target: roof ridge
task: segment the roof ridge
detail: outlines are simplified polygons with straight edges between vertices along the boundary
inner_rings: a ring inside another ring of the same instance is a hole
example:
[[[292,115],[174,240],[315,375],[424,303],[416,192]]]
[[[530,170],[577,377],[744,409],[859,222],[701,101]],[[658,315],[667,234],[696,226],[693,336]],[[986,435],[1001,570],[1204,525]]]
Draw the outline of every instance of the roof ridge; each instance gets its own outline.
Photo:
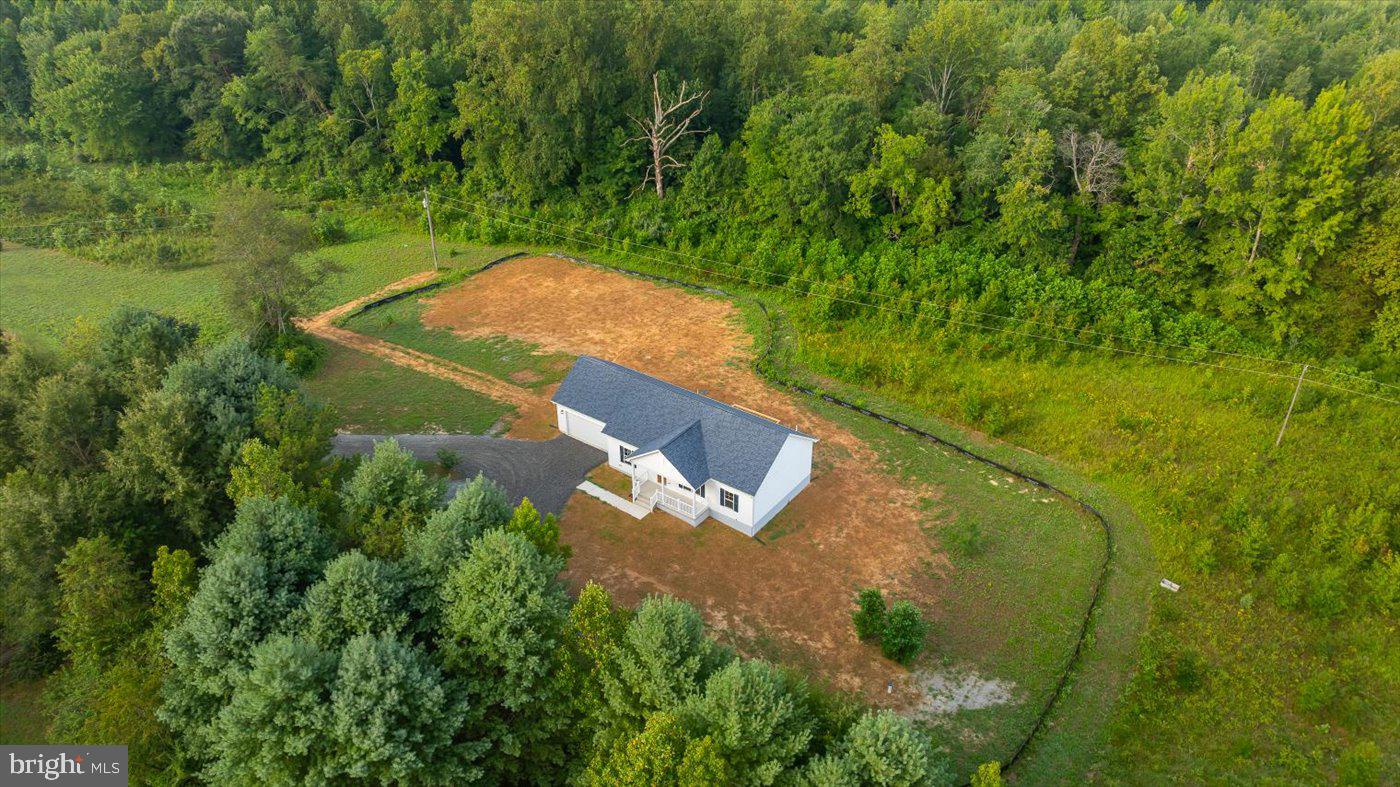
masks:
[[[579,359],[597,361],[639,378],[661,384],[700,402],[722,409],[727,412],[768,428],[775,428],[802,437],[815,440],[815,437],[787,426],[779,422],[762,417],[727,403],[615,362],[594,355],[580,355]]]

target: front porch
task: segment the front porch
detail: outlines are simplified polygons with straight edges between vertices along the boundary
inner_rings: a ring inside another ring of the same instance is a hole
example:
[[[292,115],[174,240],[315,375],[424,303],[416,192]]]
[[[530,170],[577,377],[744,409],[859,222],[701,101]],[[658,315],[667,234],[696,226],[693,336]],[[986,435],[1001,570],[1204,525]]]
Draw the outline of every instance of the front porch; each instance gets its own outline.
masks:
[[[640,505],[653,508],[658,507],[675,516],[695,526],[706,517],[708,508],[706,501],[695,493],[660,484],[653,480],[633,477],[632,501]]]

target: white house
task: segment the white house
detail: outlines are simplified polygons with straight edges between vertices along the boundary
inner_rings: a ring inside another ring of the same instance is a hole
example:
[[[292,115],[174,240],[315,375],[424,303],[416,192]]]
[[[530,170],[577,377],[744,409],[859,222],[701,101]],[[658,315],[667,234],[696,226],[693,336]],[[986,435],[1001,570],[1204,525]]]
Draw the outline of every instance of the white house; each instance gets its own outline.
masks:
[[[632,500],[648,509],[658,507],[694,526],[710,516],[752,537],[810,482],[814,437],[792,430],[771,420],[599,358],[582,355],[554,394],[559,430],[566,435],[606,452],[609,466],[631,478]]]

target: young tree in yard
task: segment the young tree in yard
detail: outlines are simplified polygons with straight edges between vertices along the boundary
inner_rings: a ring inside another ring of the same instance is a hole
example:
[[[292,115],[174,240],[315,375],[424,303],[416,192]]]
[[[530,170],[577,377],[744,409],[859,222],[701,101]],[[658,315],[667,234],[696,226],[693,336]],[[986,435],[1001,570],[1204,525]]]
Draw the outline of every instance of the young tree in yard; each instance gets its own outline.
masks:
[[[226,297],[233,313],[240,316],[250,333],[262,341],[293,331],[292,320],[330,276],[340,271],[340,267],[331,261],[318,257],[303,261],[296,256],[315,247],[309,224],[284,215],[269,196],[254,192],[239,192],[224,199],[214,222],[214,259],[225,267]]]
[[[882,651],[886,657],[902,663],[908,663],[921,651],[928,629],[917,607],[907,600],[902,600],[894,602],[886,616],[884,629],[881,639]]]
[[[349,536],[369,554],[376,556],[396,557],[402,552],[404,536],[422,525],[426,518],[435,508],[443,493],[443,482],[429,478],[408,450],[400,448],[396,441],[390,439],[376,444],[372,456],[361,463],[352,476],[342,487],[340,497]]]
[[[856,599],[857,609],[852,614],[852,621],[858,636],[861,640],[879,639],[884,630],[887,607],[885,599],[881,590],[877,588],[866,588],[859,592]]]
[[[683,80],[674,99],[663,99],[659,82],[659,73],[652,73],[652,111],[650,117],[640,118],[629,114],[628,116],[641,131],[641,135],[626,140],[627,144],[641,142],[649,149],[650,159],[644,179],[638,189],[644,188],[648,182],[653,183],[659,200],[665,197],[664,173],[668,170],[681,168],[685,165],[671,155],[671,150],[684,136],[707,133],[708,129],[691,129],[691,124],[703,110],[708,91],[687,94],[690,86]]]
[[[444,609],[440,644],[448,673],[465,682],[473,709],[473,730],[492,750],[485,764],[489,779],[544,777],[564,764],[558,738],[570,721],[563,713],[568,704],[559,691],[558,669],[562,660],[559,654],[569,604],[562,585],[556,580],[564,561],[541,554],[520,534],[495,530],[476,539],[467,558],[452,573],[443,589]]]
[[[544,555],[558,557],[566,561],[571,555],[571,548],[559,542],[560,533],[556,517],[552,513],[542,517],[527,497],[521,503],[515,510],[506,526],[507,531],[520,534],[534,545]]]

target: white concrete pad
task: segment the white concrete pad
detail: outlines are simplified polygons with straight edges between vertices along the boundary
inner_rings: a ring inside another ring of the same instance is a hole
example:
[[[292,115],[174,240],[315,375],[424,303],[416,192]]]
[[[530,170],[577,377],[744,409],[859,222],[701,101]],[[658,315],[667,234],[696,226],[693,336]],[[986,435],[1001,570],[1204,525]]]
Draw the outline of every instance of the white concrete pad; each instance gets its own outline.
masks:
[[[619,496],[591,482],[585,480],[575,488],[610,505],[639,520],[643,518],[650,513],[650,509]]]

